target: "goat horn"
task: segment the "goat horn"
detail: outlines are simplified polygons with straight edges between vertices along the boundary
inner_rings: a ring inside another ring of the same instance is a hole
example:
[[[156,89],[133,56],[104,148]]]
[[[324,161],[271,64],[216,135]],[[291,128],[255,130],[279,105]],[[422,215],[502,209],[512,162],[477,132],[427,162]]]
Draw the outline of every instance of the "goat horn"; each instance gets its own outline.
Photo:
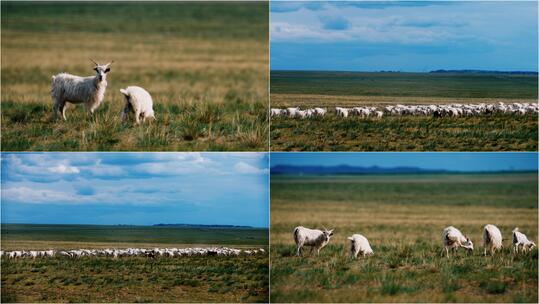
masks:
[[[93,62],[96,66],[99,65],[99,64],[92,59],[90,58],[89,60]]]
[[[113,60],[106,65],[109,66],[115,61]]]

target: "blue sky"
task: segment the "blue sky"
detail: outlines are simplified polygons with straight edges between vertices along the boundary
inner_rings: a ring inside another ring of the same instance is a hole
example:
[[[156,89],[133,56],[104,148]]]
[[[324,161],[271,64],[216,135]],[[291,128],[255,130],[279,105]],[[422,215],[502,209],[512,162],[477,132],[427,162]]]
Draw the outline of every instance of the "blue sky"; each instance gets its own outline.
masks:
[[[329,153],[271,153],[271,166],[280,165],[306,165],[329,166],[342,165],[365,166],[394,167],[410,166],[428,169],[444,169],[462,171],[487,171],[510,170],[537,170],[538,166],[538,158],[537,153],[479,153],[475,152],[465,153],[448,153],[438,152],[404,153],[400,152],[394,153],[389,152],[385,153]]]
[[[75,224],[123,224],[146,225],[161,223],[218,224],[245,225],[267,228],[269,222],[268,205],[268,153],[2,153],[1,212],[2,223],[52,223]]]
[[[271,70],[333,70],[356,71],[378,71],[382,70],[424,72],[439,69],[522,70],[537,71],[538,62],[537,1],[522,2],[438,1],[404,2],[398,1],[336,2],[310,2],[270,1]]]

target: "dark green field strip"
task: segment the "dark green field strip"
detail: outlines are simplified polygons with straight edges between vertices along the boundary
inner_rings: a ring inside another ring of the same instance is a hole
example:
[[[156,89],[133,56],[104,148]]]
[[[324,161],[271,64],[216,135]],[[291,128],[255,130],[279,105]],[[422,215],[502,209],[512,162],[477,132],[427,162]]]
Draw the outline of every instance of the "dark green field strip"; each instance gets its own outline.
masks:
[[[299,204],[307,204],[312,201],[347,202],[371,202],[393,204],[443,204],[460,206],[473,205],[482,205],[521,208],[537,208],[538,189],[537,184],[537,176],[533,174],[520,175],[516,174],[503,175],[505,182],[498,180],[492,181],[493,175],[462,176],[462,181],[458,181],[458,175],[447,175],[448,182],[444,181],[444,175],[431,175],[432,180],[425,182],[428,177],[423,177],[418,180],[416,176],[408,176],[415,182],[401,181],[407,177],[403,176],[397,179],[393,177],[388,178],[391,182],[362,181],[369,177],[352,177],[345,179],[337,177],[338,182],[334,182],[326,176],[320,177],[319,182],[312,176],[306,183],[301,179],[296,180],[284,177],[274,176],[271,180],[271,199],[293,201]]]
[[[253,228],[224,228],[220,229],[206,228],[183,228],[139,226],[109,226],[87,225],[47,225],[25,224],[2,224],[2,240],[53,241],[101,242],[136,243],[189,244],[211,244],[234,245],[268,245],[268,230]]]
[[[522,116],[502,115],[435,119],[431,117],[385,117],[381,119],[346,119],[331,117],[304,119],[276,118],[271,120],[271,151],[537,151],[538,145],[538,123],[536,115],[531,114]]]
[[[29,32],[79,32],[108,33],[115,32],[128,33],[173,35],[177,37],[201,38],[255,39],[267,42],[268,36],[268,2],[240,2],[205,3],[187,2],[183,3],[163,2],[133,2],[129,3],[101,2],[97,4],[92,2],[76,3],[69,3],[49,2],[45,3],[29,2],[21,3],[2,1],[2,29]],[[137,22],[133,22],[133,18],[137,18]]]
[[[1,293],[3,302],[214,302],[267,302],[269,281],[268,274],[268,257],[264,255],[238,257],[184,257],[176,259],[164,258],[151,259],[135,257],[115,259],[111,258],[90,258],[70,259],[66,258],[30,259],[2,259]]]
[[[419,73],[383,73],[361,72],[318,72],[296,71],[271,71],[271,93],[292,94],[348,95],[365,96],[405,96],[428,97],[479,98],[523,98],[538,99],[537,85],[538,77],[533,75],[478,74],[441,74]]]

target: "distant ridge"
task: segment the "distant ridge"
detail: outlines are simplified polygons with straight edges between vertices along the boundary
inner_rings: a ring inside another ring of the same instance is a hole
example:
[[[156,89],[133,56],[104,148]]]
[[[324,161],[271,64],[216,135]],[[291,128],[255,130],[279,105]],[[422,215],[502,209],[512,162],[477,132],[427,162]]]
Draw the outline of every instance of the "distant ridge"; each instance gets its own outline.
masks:
[[[160,224],[155,224],[151,226],[158,227],[171,227],[192,228],[254,228],[251,226],[229,225],[214,225],[194,224],[180,224],[182,223],[176,224],[170,224],[158,223]]]
[[[506,71],[484,70],[475,70],[471,69],[457,70],[447,70],[442,69],[438,70],[430,71],[429,73],[459,73],[480,74],[497,74],[518,75],[533,75],[537,76],[539,74],[538,72],[526,71]]]
[[[367,167],[343,165],[333,166],[306,166],[284,165],[277,165],[271,168],[271,174],[274,175],[284,174],[299,175],[301,174],[306,175],[318,175],[341,174],[414,174],[459,173],[515,173],[535,172],[537,171],[524,170],[516,171],[511,170],[491,171],[464,172],[455,170],[433,169],[425,169],[417,167],[385,167],[373,166]]]

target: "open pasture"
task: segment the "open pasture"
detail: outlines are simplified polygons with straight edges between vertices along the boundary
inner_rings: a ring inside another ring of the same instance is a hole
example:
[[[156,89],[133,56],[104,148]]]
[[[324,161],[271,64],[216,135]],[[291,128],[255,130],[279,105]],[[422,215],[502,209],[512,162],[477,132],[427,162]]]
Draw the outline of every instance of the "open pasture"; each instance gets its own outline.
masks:
[[[145,257],[113,258],[99,257],[101,258],[86,257],[75,259],[61,257],[37,259],[12,259],[2,258],[2,302],[214,302],[268,302],[268,258],[265,254],[239,257],[221,257],[195,256],[170,259],[165,257],[150,259]]]
[[[243,255],[236,256],[208,256],[154,257],[136,256],[113,258],[107,256],[71,258],[57,256],[42,258],[2,258],[2,302],[268,302],[268,258],[267,254]],[[227,229],[124,226],[65,225],[21,225],[3,224],[2,229],[2,250],[43,250],[47,249],[64,250],[82,248],[94,249],[115,248],[175,248],[222,246],[238,248],[268,248],[268,229],[231,228]]]
[[[371,106],[381,108],[392,105],[418,105],[463,104],[532,103],[537,102],[537,75],[477,74],[383,73],[340,72],[309,72],[271,71],[271,108],[297,107],[304,108],[320,107],[329,109],[326,117],[299,121],[288,117],[275,117],[271,119],[270,147],[274,151],[531,151],[537,149],[537,114],[519,115],[480,115],[476,117],[437,118],[431,117],[384,117],[380,119],[362,119],[354,117],[344,120],[334,114],[334,107]]]
[[[25,3],[2,2],[2,147],[3,151],[24,150],[100,151],[115,150],[263,150],[267,147],[268,61],[268,4],[263,2],[236,3]],[[92,118],[87,117],[83,105],[71,106],[66,110],[67,121],[51,122],[52,104],[50,93],[51,76],[63,72],[84,76],[94,75],[89,57],[101,63],[114,61],[107,79],[108,84],[103,103]],[[138,126],[134,125],[132,116],[129,122],[121,124],[120,115],[124,100],[119,90],[130,85],[138,85],[149,91],[153,97],[156,121]]]
[[[319,176],[271,176],[271,300],[278,302],[472,302],[537,302],[537,279],[538,253],[536,248],[531,253],[515,256],[511,255],[511,231],[517,226],[537,243],[537,173],[521,174],[470,174]],[[307,247],[303,258],[296,257],[292,232],[299,225],[306,227],[336,229],[327,247],[322,249],[319,257],[311,256]],[[441,231],[452,224],[474,241],[474,252],[470,257],[461,252],[449,259],[442,255]],[[490,223],[500,227],[504,240],[504,250],[494,256],[483,257],[481,238],[483,226]],[[353,260],[349,258],[349,241],[345,238],[359,232],[368,238],[375,255],[365,259]]]
[[[134,245],[141,247],[141,244],[169,244],[165,247],[193,245],[199,244],[212,245],[257,245],[266,246],[268,242],[268,230],[261,228],[192,228],[157,226],[137,226],[121,225],[117,226],[97,225],[51,225],[29,224],[2,224],[2,250],[33,249],[37,250],[46,249],[49,242],[53,249],[57,248],[64,249],[85,248],[80,245],[76,247],[62,247],[60,244],[95,244],[89,248],[101,248],[100,244],[119,244],[127,247]],[[28,247],[35,243],[37,247]]]

